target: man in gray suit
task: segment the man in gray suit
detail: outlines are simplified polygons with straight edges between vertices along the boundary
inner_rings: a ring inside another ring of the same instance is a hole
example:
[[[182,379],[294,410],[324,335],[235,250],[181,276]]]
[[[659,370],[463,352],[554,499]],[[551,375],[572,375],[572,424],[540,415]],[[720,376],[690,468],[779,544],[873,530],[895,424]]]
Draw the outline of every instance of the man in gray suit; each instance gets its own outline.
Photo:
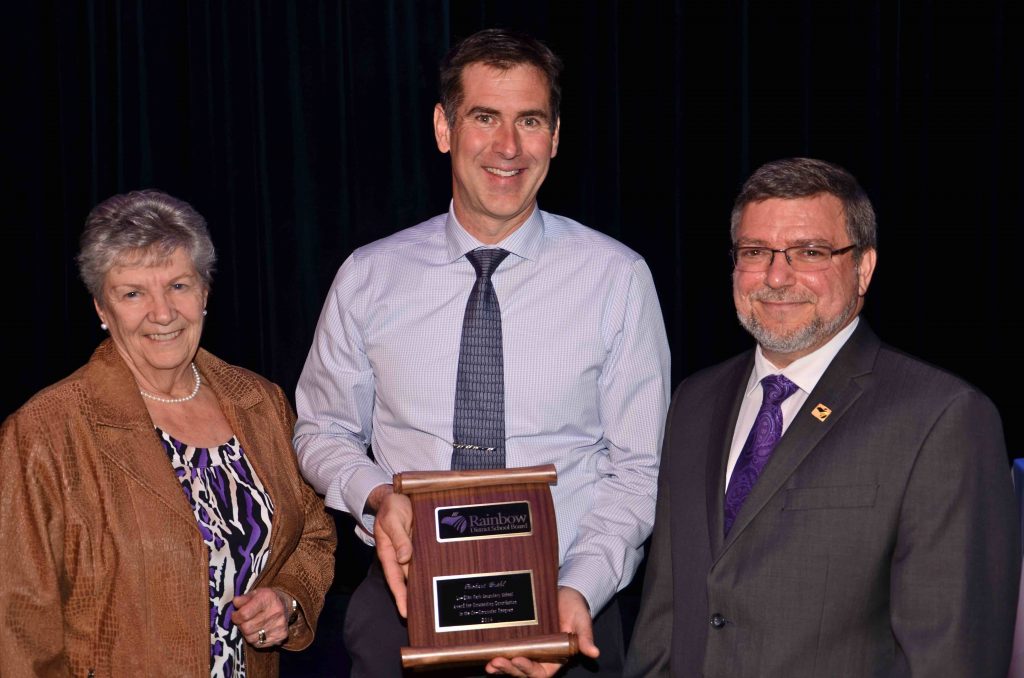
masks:
[[[734,303],[741,323],[758,342],[757,348],[691,376],[677,388],[669,414],[661,466],[656,521],[642,604],[628,661],[627,675],[760,677],[925,676],[1005,676],[1009,661],[1019,574],[1017,523],[1000,420],[993,403],[968,383],[884,345],[859,316],[876,265],[875,218],[871,204],[854,178],[842,168],[815,159],[789,159],[763,165],[744,185],[732,213]]]

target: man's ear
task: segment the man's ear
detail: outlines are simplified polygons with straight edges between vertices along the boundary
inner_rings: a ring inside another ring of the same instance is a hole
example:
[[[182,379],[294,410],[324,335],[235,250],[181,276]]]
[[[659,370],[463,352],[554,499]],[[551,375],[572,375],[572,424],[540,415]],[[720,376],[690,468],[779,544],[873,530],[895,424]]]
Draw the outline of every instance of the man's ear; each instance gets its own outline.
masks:
[[[434,114],[434,127],[436,144],[440,152],[445,153],[449,152],[450,148],[450,131],[448,123],[443,107],[439,103],[435,105]]]
[[[552,139],[552,143],[551,158],[554,158],[557,154],[558,147],[560,134],[560,117],[556,120]]]
[[[869,287],[877,261],[877,252],[873,247],[864,251],[861,255],[857,270],[858,280],[858,292],[861,297],[865,296]]]

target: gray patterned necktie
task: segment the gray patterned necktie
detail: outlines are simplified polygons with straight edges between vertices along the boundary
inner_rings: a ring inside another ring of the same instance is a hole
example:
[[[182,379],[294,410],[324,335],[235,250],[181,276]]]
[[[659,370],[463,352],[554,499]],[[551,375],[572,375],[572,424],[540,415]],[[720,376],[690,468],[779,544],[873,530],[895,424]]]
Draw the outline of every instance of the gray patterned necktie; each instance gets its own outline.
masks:
[[[451,466],[453,470],[505,468],[505,430],[502,334],[500,309],[490,276],[510,252],[500,249],[478,249],[465,254],[477,273],[477,279],[467,302],[463,324],[458,366],[453,425],[454,446]]]
[[[765,376],[760,382],[763,390],[763,401],[734,468],[726,493],[724,505],[724,532],[727,536],[742,506],[761,473],[768,463],[775,448],[782,436],[783,418],[780,404],[800,388],[782,374]]]

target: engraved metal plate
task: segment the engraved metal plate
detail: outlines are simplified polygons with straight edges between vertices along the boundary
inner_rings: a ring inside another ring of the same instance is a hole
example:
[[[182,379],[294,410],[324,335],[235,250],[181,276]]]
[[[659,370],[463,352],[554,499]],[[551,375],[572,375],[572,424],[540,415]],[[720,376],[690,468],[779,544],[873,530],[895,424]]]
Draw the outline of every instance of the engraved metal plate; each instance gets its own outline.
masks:
[[[533,524],[530,503],[527,501],[437,507],[435,510],[435,526],[437,542],[443,542],[527,536],[533,534]]]
[[[447,632],[476,629],[531,625],[538,624],[534,594],[533,574],[530,570],[433,577],[435,632]]]

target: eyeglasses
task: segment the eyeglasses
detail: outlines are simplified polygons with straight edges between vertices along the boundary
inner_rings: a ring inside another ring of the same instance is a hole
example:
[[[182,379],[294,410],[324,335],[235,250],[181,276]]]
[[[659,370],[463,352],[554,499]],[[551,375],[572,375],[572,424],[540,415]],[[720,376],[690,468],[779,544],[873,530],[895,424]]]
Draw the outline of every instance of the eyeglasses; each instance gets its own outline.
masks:
[[[781,249],[753,246],[734,247],[731,251],[731,256],[736,270],[744,272],[760,272],[767,271],[772,264],[776,253],[782,253],[791,267],[797,272],[811,272],[825,270],[829,267],[833,256],[841,255],[856,249],[857,245],[850,245],[842,248],[836,249],[825,246],[797,246]]]

